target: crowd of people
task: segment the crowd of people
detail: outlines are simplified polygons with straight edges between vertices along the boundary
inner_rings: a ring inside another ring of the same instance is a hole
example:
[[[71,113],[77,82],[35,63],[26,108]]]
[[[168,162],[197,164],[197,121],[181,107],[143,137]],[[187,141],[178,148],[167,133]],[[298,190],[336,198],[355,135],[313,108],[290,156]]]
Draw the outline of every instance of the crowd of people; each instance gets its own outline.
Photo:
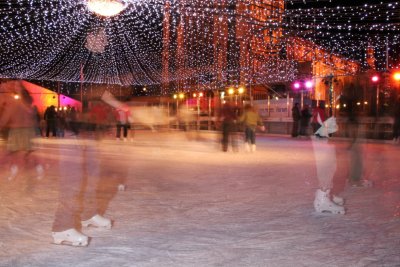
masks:
[[[104,216],[98,204],[99,200],[96,190],[101,180],[102,156],[101,140],[104,134],[114,125],[116,129],[115,135],[118,140],[126,140],[132,120],[129,107],[110,99],[105,102],[99,100],[90,102],[85,112],[79,112],[73,107],[57,110],[56,106],[49,106],[41,117],[29,93],[19,80],[8,80],[1,84],[2,88],[18,94],[21,99],[8,98],[0,103],[0,128],[8,127],[7,154],[1,160],[2,166],[7,166],[10,181],[16,178],[21,169],[36,168],[37,179],[42,179],[45,171],[42,163],[35,157],[32,140],[39,135],[45,137],[69,137],[74,142],[59,142],[60,159],[58,164],[59,170],[60,195],[52,230],[53,241],[57,244],[69,243],[75,246],[88,246],[89,238],[80,231],[81,227],[91,226],[108,229],[112,228],[112,221]],[[306,104],[300,111],[299,104],[295,103],[292,110],[293,125],[292,136],[296,137],[300,135],[307,136],[309,124],[312,128],[311,141],[316,163],[316,174],[319,184],[313,204],[317,212],[328,212],[336,214],[345,214],[344,199],[338,196],[344,189],[336,186],[334,178],[337,168],[336,147],[329,137],[338,130],[335,117],[327,117],[323,104],[311,109]],[[230,145],[233,152],[239,151],[239,132],[243,136],[244,150],[248,152],[256,152],[256,132],[265,130],[264,123],[254,106],[247,104],[242,109],[227,100],[221,107],[219,114],[222,152],[228,152]],[[349,160],[350,164],[348,182],[353,186],[364,186],[362,155],[358,132],[359,122],[354,105],[349,104],[347,118],[350,135],[349,142]],[[393,132],[394,140],[398,140],[400,120],[400,101],[396,106]],[[68,136],[64,135],[67,129],[73,134]],[[186,131],[191,129],[187,126]]]

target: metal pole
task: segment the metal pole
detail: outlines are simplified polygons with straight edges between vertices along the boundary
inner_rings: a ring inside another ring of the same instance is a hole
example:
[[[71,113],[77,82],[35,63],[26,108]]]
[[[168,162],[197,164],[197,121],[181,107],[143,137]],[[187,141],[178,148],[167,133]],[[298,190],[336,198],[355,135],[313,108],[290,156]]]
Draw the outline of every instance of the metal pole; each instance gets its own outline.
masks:
[[[83,63],[81,63],[80,70],[80,97],[81,105],[81,109],[83,109],[83,82],[84,78],[83,73]]]
[[[379,92],[380,94],[379,84],[377,84],[376,93],[376,117],[380,116],[379,115]]]

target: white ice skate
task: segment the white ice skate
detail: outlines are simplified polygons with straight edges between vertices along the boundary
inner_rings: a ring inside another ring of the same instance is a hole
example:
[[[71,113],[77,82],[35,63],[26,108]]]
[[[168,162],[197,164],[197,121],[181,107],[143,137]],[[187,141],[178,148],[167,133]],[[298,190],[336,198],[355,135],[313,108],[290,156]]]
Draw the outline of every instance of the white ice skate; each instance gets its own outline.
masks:
[[[126,189],[126,185],[124,184],[119,184],[117,188],[119,192],[120,191],[125,191]]]
[[[44,178],[44,169],[42,165],[40,164],[39,163],[36,167],[37,177],[38,180],[40,180]]]
[[[330,197],[330,192],[329,190],[323,191],[319,189],[316,192],[315,196],[314,205],[315,210],[320,213],[328,212],[334,214],[345,214],[345,210],[343,206],[338,205],[331,200]]]
[[[255,152],[256,150],[256,146],[257,145],[253,144],[251,146],[251,152]]]
[[[246,142],[244,145],[245,152],[250,152],[250,147],[249,143]]]
[[[342,198],[338,196],[334,195],[332,195],[332,201],[336,204],[342,206],[344,205],[345,200]]]
[[[65,244],[75,246],[87,246],[89,241],[89,237],[85,235],[73,228],[60,232],[53,232],[52,234],[53,240],[55,244]]]
[[[97,214],[98,215],[93,216],[92,218],[81,222],[82,224],[82,226],[87,227],[91,226],[99,228],[110,229],[111,229],[112,225],[112,221],[109,219]]]
[[[18,173],[18,166],[13,164],[10,169],[10,176],[8,178],[9,181],[13,180],[17,175]]]

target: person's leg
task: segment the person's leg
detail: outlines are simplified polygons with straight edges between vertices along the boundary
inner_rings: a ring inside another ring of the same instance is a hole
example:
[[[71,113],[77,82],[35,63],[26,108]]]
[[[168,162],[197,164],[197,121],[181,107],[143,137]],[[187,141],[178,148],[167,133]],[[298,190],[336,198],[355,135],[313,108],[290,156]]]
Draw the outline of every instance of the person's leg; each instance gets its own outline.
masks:
[[[128,134],[128,126],[129,125],[125,124],[123,126],[123,135],[124,139],[126,139]]]
[[[81,188],[83,180],[83,176],[82,155],[83,151],[80,145],[78,143],[68,146],[63,146],[59,148],[60,153],[59,166],[59,201],[52,227],[52,234],[54,243],[59,244],[70,243],[74,246],[88,246],[88,237],[79,232],[80,227],[80,218],[79,213],[81,206]]]
[[[312,144],[315,158],[317,174],[319,184],[319,188],[316,192],[314,202],[314,207],[317,212],[330,212],[336,214],[344,214],[345,212],[344,207],[333,201],[331,194],[331,190],[333,186],[333,177],[336,171],[336,155],[335,146],[329,143],[328,139],[320,139],[316,137],[312,137]]]
[[[57,136],[57,132],[56,121],[53,121],[51,122],[52,136],[55,137]]]
[[[50,126],[51,126],[49,121],[47,119],[46,124],[46,137],[49,137],[50,130]]]
[[[297,120],[294,120],[293,122],[292,133],[292,137],[297,137],[299,132],[299,124]]]
[[[122,125],[119,123],[117,123],[116,128],[116,138],[118,138],[118,140],[121,136],[121,129]]]
[[[226,152],[228,150],[229,136],[229,124],[227,122],[223,122],[222,125],[222,150]]]
[[[86,176],[85,179],[85,185],[83,195],[83,209],[81,217],[82,221],[82,225],[86,227],[89,226],[99,227],[109,229],[111,228],[111,220],[103,217],[100,213],[98,197],[97,193],[100,186],[99,184],[101,180],[100,169],[100,159],[101,157],[100,142],[96,141],[88,141],[86,145],[84,153],[84,163]]]

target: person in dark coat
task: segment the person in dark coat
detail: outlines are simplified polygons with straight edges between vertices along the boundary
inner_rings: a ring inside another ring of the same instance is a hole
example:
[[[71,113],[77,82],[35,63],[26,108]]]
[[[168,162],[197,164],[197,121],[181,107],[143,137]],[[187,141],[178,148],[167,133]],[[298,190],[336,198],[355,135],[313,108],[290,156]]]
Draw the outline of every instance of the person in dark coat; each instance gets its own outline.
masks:
[[[220,113],[220,119],[222,122],[222,150],[227,153],[228,149],[229,142],[231,142],[232,147],[233,151],[237,151],[236,137],[232,134],[235,132],[236,128],[237,115],[233,106],[228,102],[223,105],[223,106]]]
[[[399,97],[395,105],[394,115],[393,132],[393,143],[397,144],[399,143],[400,125],[400,99]]]
[[[292,115],[293,123],[292,132],[291,136],[293,137],[297,137],[299,134],[299,125],[301,117],[300,109],[299,108],[299,104],[297,103],[296,102],[292,109]]]
[[[57,113],[54,105],[50,105],[45,111],[44,115],[44,119],[46,122],[46,137],[49,137],[50,131],[52,132],[52,136],[55,137],[57,134],[57,130],[56,126],[57,122]]]
[[[309,110],[309,106],[307,105],[305,105],[303,109],[301,111],[300,128],[300,135],[303,136],[307,136],[307,130],[310,123],[311,116],[312,116]]]

